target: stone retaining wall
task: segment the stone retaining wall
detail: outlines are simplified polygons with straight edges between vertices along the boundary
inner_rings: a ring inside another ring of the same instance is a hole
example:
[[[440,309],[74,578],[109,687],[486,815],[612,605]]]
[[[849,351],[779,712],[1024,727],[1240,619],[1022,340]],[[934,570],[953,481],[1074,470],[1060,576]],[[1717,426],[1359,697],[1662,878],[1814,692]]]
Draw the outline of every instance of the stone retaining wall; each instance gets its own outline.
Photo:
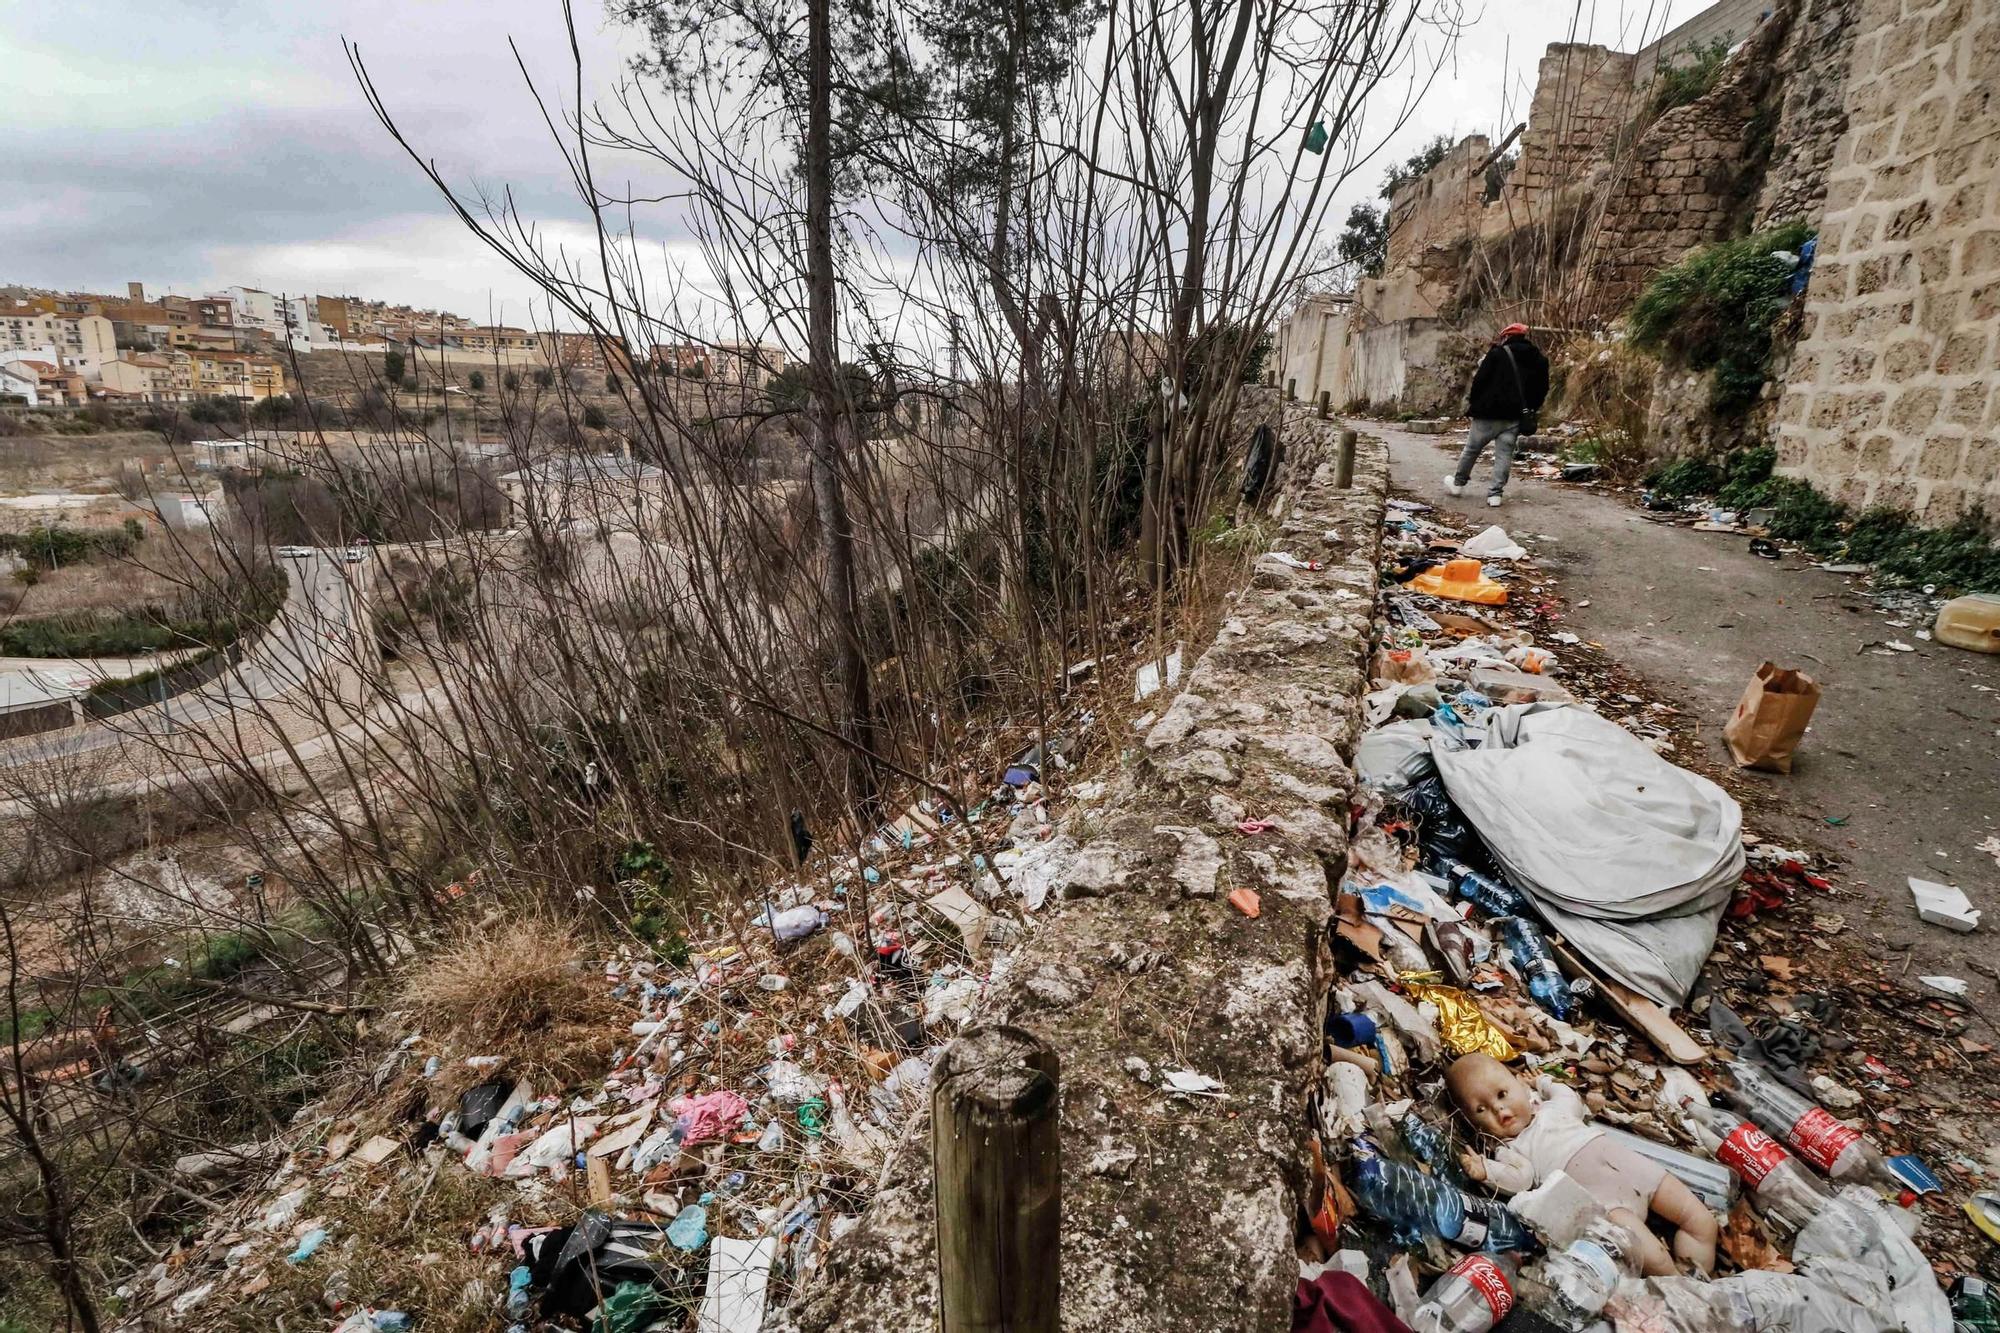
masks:
[[[1045,854],[1058,869],[1050,902],[980,1019],[1024,1026],[1054,1045],[1062,1062],[1062,1315],[1065,1328],[1152,1333],[1162,1327],[1258,1331],[1287,1327],[1296,1271],[1293,1235],[1305,1157],[1307,1092],[1318,1075],[1318,1033],[1328,966],[1323,944],[1332,891],[1345,870],[1351,750],[1359,736],[1387,469],[1386,450],[1364,438],[1350,491],[1332,486],[1334,421],[1318,422],[1299,404],[1285,409],[1276,548],[1326,565],[1310,573],[1261,556],[1213,645],[1202,654],[1102,801],[1075,814]],[[937,1294],[927,1122],[913,1126],[868,1214],[828,1254],[826,1273],[783,1322],[802,1333],[870,1333],[935,1327]],[[1223,1098],[1167,1097],[1158,1086],[1164,1069],[1192,1069],[1221,1081]],[[1261,915],[1251,920],[1226,902],[1239,886],[1261,895]],[[1246,817],[1276,820],[1274,831],[1246,837],[1235,828]]]

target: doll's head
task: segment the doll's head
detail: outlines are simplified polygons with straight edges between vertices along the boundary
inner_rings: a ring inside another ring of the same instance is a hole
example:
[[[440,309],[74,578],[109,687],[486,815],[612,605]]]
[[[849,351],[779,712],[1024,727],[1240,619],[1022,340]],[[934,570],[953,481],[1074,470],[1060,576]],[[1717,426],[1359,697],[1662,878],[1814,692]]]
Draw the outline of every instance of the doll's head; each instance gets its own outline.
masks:
[[[1448,1089],[1458,1108],[1478,1130],[1501,1139],[1512,1139],[1525,1130],[1534,1117],[1535,1106],[1528,1086],[1503,1064],[1489,1055],[1476,1053],[1463,1056],[1452,1063],[1445,1075]]]

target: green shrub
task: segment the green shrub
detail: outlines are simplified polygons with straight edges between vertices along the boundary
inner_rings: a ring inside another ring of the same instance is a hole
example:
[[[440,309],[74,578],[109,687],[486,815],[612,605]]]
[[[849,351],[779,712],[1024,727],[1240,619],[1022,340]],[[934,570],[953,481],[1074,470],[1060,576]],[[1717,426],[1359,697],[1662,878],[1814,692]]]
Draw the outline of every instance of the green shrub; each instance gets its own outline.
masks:
[[[1677,53],[1672,64],[1661,66],[1654,77],[1648,108],[1648,119],[1655,119],[1674,108],[1694,102],[1713,89],[1728,58],[1730,43],[1726,37],[1714,39],[1705,44],[1688,44]]]
[[[1713,494],[1721,483],[1721,475],[1709,459],[1696,457],[1681,457],[1664,462],[1647,474],[1647,483],[1656,494],[1669,499],[1684,499],[1692,496]]]
[[[1768,490],[1764,502],[1775,511],[1768,530],[1776,537],[1796,542],[1812,553],[1823,556],[1836,555],[1844,549],[1847,513],[1844,507],[1813,489],[1810,484],[1796,478],[1774,478],[1766,484]]]
[[[1711,408],[1721,414],[1738,413],[1752,404],[1765,381],[1775,322],[1791,301],[1787,285],[1793,269],[1772,254],[1780,250],[1796,251],[1813,232],[1805,223],[1791,223],[1773,230],[1699,249],[1654,277],[1630,310],[1631,340],[1636,346],[1672,357],[1693,370],[1711,372]]]
[[[1715,496],[1726,507],[1743,510],[1771,504],[1771,480],[1775,465],[1776,449],[1767,445],[1733,451],[1723,459],[1723,480]]]

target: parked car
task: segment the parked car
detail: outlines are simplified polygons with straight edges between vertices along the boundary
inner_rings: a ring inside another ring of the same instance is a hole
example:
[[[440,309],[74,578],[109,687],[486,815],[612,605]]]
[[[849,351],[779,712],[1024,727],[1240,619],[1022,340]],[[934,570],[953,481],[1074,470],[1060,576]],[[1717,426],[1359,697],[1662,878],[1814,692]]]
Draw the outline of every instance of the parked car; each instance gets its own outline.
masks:
[[[362,563],[367,557],[366,549],[361,547],[350,547],[342,552],[341,558],[345,564],[355,564]]]
[[[276,554],[282,558],[291,559],[307,558],[314,554],[314,548],[309,546],[293,544],[287,544],[276,547]]]

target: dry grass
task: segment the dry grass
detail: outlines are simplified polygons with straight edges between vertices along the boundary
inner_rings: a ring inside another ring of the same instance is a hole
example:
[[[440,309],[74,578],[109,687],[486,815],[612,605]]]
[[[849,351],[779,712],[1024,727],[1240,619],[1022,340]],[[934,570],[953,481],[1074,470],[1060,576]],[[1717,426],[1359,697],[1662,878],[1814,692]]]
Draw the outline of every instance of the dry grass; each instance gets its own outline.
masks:
[[[584,951],[578,933],[569,926],[531,915],[473,928],[416,966],[403,991],[400,1005],[429,1039],[465,1055],[498,1055],[516,1075],[566,1084],[601,1074],[630,1013],[609,996],[601,974],[580,959]]]
[[[324,1297],[330,1285],[344,1286],[353,1304],[406,1312],[425,1333],[484,1333],[502,1327],[506,1272],[515,1260],[469,1250],[467,1238],[495,1207],[518,1206],[519,1194],[513,1183],[470,1174],[451,1161],[434,1170],[424,1162],[397,1157],[371,1173],[334,1186],[334,1195],[313,1198],[304,1213],[328,1228],[329,1238],[310,1259],[294,1267],[280,1258],[290,1247],[289,1235],[261,1242],[265,1257],[258,1271],[270,1284],[245,1299],[223,1286],[192,1316],[189,1325],[224,1333],[268,1333],[275,1329],[324,1329],[341,1316],[330,1315]]]

